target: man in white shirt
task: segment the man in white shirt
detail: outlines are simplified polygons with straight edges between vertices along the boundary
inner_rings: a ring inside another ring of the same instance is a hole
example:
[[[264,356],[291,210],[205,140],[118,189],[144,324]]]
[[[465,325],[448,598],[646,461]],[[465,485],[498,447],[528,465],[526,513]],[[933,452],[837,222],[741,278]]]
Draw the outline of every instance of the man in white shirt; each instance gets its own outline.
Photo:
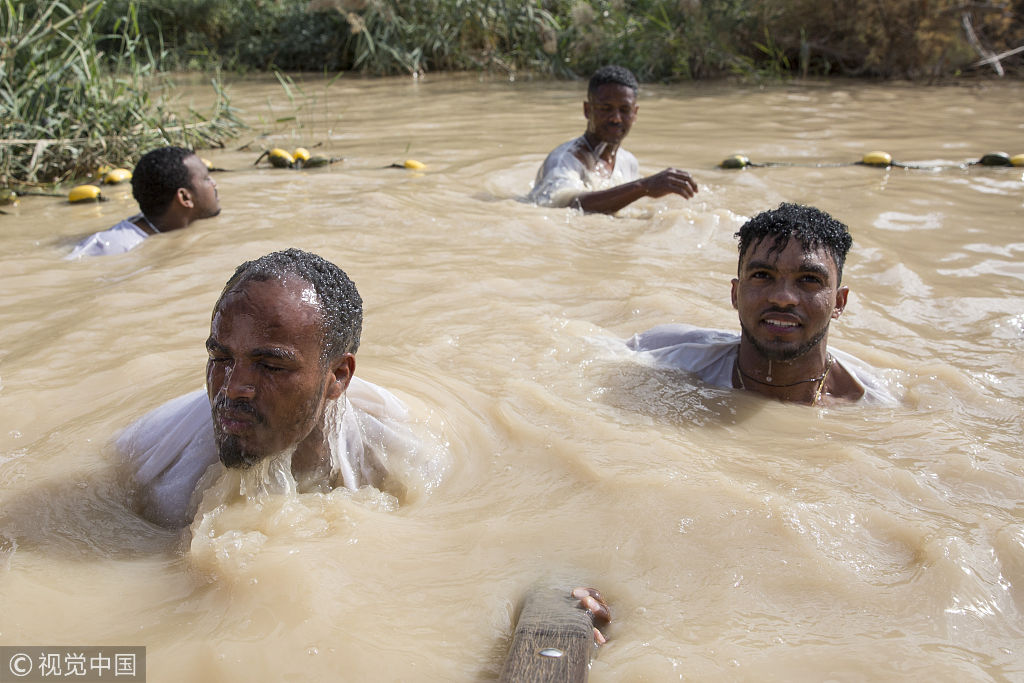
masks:
[[[661,197],[671,193],[690,199],[697,191],[697,185],[688,172],[673,168],[668,168],[654,175],[641,178],[637,158],[620,146],[636,120],[638,109],[636,100],[638,84],[634,74],[623,67],[611,65],[598,69],[590,79],[584,109],[587,127],[583,135],[561,145],[548,155],[538,172],[528,200],[544,206],[561,207],[571,206],[589,212],[612,214],[643,197]]]
[[[690,371],[712,385],[743,389],[788,402],[821,405],[855,401],[894,402],[893,397],[865,363],[827,345],[830,322],[839,318],[846,306],[849,288],[841,285],[842,270],[852,239],[845,225],[817,208],[784,203],[747,221],[738,231],[739,244],[738,277],[732,280],[731,300],[739,315],[741,334],[677,324],[659,326],[634,336],[627,344],[660,366]]]
[[[398,459],[414,452],[406,407],[388,391],[353,377],[362,324],[362,302],[354,284],[340,268],[316,255],[291,248],[242,264],[228,281],[213,311],[207,346],[206,391],[196,391],[173,400],[151,412],[126,430],[117,443],[131,470],[133,493],[140,512],[149,520],[172,529],[190,524],[204,487],[226,468],[245,470],[266,466],[286,491],[327,491],[340,486],[353,490],[368,484],[386,491],[392,482],[399,493],[402,484],[392,479],[390,456]]]
[[[150,235],[185,228],[194,221],[219,215],[220,209],[216,183],[205,164],[193,151],[177,147],[161,147],[144,154],[134,169],[131,180],[133,195],[139,204],[140,212],[103,231],[96,233],[81,241],[69,255],[68,259],[123,253],[135,247]]]

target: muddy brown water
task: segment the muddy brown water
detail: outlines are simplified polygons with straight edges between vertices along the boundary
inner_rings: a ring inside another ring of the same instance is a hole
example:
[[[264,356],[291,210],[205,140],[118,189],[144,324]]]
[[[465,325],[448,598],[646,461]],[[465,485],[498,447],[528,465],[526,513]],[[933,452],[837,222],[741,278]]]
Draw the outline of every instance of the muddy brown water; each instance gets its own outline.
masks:
[[[127,255],[76,262],[61,260],[76,239],[135,212],[127,186],[106,190],[112,201],[86,206],[30,196],[0,218],[0,415],[0,644],[147,645],[149,680],[488,680],[497,676],[519,598],[534,584],[599,586],[616,615],[590,672],[593,681],[661,680],[1024,680],[1024,380],[1024,168],[959,167],[989,151],[1024,152],[1024,87],[1017,83],[935,87],[829,82],[766,87],[645,86],[638,121],[626,144],[649,173],[671,164],[691,170],[701,186],[697,198],[644,200],[615,218],[534,207],[521,202],[546,151],[582,131],[583,84],[491,81],[462,76],[373,80],[298,78],[291,100],[274,80],[253,77],[228,86],[250,129],[226,149],[202,152],[218,166],[222,216],[149,240]],[[440,486],[393,511],[360,495],[278,497],[234,510],[191,540],[149,526],[125,508],[109,442],[118,431],[155,405],[202,385],[210,311],[220,287],[240,261],[289,245],[316,251],[348,270],[367,304],[357,375],[394,390],[446,446],[452,465]],[[690,378],[653,371],[609,352],[607,343],[666,321],[736,329],[728,294],[735,267],[735,232],[746,217],[782,201],[813,203],[850,224],[855,242],[843,277],[853,293],[830,341],[879,367],[900,405],[811,409],[705,387]],[[312,151],[346,158],[327,170],[285,171],[251,165],[263,147],[321,144]],[[940,170],[810,166],[855,161],[876,148]],[[732,153],[806,165],[725,171],[715,165]],[[426,163],[424,173],[382,167],[410,158]],[[186,95],[202,107],[207,88],[183,80]]]

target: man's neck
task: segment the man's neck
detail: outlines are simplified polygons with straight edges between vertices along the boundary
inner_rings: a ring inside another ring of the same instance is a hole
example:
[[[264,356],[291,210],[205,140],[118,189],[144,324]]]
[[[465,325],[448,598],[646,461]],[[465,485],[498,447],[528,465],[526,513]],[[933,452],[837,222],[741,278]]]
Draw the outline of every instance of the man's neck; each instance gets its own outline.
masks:
[[[300,490],[316,488],[325,483],[329,486],[334,482],[330,481],[333,467],[328,443],[322,428],[318,427],[300,444],[296,448],[291,461],[291,470]]]
[[[825,339],[808,352],[792,360],[782,361],[767,358],[745,339],[741,339],[736,365],[733,371],[733,387],[741,388],[785,401],[810,404],[818,403],[826,396],[831,385],[830,379],[835,363],[828,352]]]
[[[135,222],[137,226],[150,235],[160,233],[169,232],[187,227],[188,223],[188,217],[177,215],[173,212],[169,211],[160,216],[149,216],[142,212],[140,216]]]
[[[585,144],[596,160],[606,162],[610,168],[614,168],[615,159],[619,145],[598,140],[598,139],[588,131],[582,135]]]

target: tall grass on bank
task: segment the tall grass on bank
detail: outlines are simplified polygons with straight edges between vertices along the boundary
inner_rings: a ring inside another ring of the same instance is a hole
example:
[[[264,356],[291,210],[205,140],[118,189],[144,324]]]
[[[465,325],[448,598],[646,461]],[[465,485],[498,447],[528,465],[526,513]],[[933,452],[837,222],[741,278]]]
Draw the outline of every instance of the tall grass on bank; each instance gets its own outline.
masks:
[[[131,165],[147,149],[164,144],[201,147],[221,144],[242,125],[216,80],[212,82],[217,95],[213,113],[208,118],[191,109],[185,115],[172,110],[167,102],[150,96],[147,88],[155,82],[155,64],[159,61],[138,31],[136,3],[128,3],[115,33],[101,34],[95,31],[104,0],[89,0],[77,3],[77,9],[57,0],[42,2],[0,0],[0,185],[48,184],[90,175],[101,165]],[[101,40],[115,49],[105,52],[96,48]]]
[[[850,0],[841,3],[816,0],[175,0],[106,0],[103,11],[105,25],[112,27],[125,13],[125,6],[138,1],[140,31],[167,46],[165,66],[190,69],[218,66],[232,70],[358,71],[372,75],[407,74],[448,70],[473,70],[585,77],[598,65],[616,62],[632,68],[643,80],[667,81],[737,76],[759,79],[793,75],[844,75],[886,78],[933,78],[951,76],[970,69],[979,56],[962,29],[970,22],[986,50],[1000,54],[1024,44],[1024,0],[991,0],[983,3],[960,0]],[[1024,52],[1005,60],[1008,74],[1024,74]]]

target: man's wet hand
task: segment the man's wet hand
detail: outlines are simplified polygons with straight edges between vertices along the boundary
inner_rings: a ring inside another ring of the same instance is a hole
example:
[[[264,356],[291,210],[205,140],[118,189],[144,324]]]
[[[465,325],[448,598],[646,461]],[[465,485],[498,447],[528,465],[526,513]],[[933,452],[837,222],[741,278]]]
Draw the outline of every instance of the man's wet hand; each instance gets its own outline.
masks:
[[[597,626],[607,624],[611,619],[610,608],[596,589],[584,587],[577,587],[572,592],[572,596],[580,601],[578,606],[588,612],[594,624],[594,639],[599,645],[606,643],[606,639]]]
[[[698,191],[697,183],[688,172],[673,168],[668,168],[658,173],[640,180],[648,196],[661,197],[668,194],[677,194],[688,199],[693,197]]]

